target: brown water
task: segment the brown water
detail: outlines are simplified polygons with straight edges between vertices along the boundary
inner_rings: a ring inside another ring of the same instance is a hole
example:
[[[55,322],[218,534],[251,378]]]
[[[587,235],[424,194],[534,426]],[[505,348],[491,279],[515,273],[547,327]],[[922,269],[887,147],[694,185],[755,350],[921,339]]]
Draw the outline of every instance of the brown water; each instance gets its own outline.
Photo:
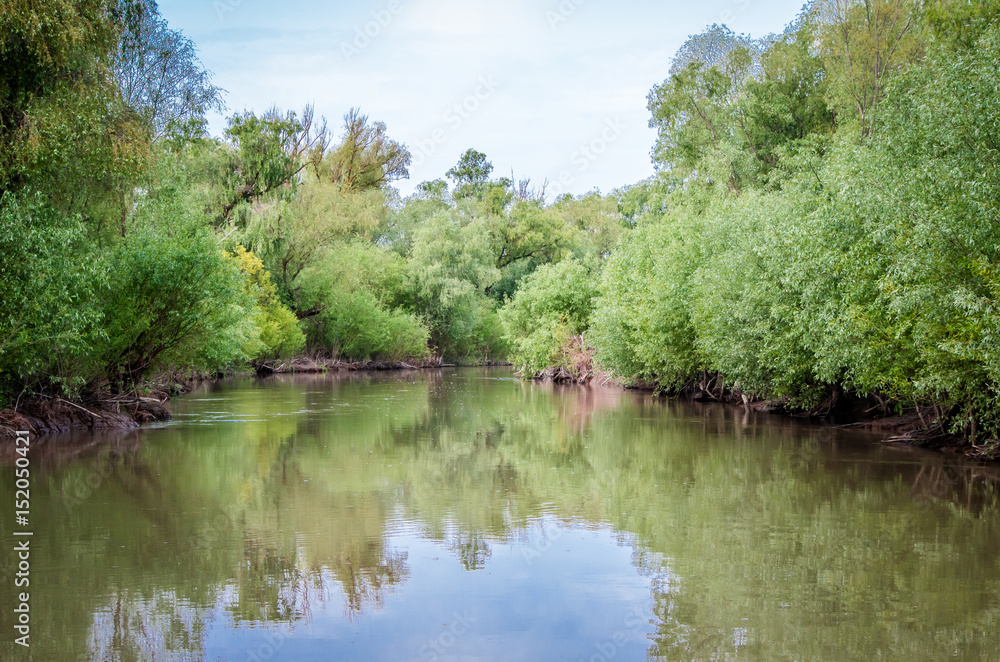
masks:
[[[170,424],[114,437],[49,438],[31,454],[31,649],[14,646],[13,466],[0,467],[3,551],[0,555],[0,659],[7,660],[728,660],[987,660],[1000,658],[1000,519],[997,470],[825,428],[723,407],[682,405],[631,392],[521,383],[504,370],[466,370],[236,381],[204,388],[175,401]]]

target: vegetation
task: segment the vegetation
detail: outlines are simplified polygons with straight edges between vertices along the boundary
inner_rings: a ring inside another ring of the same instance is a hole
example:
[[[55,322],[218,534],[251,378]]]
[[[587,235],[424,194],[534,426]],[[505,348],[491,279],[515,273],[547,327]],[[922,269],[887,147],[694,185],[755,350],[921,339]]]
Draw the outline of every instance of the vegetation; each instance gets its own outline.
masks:
[[[1000,32],[996,4],[881,2],[811,4],[783,35],[754,42],[714,26],[682,52],[668,79],[650,93],[649,105],[659,137],[653,153],[659,176],[647,185],[655,210],[638,214],[638,228],[608,259],[590,333],[601,361],[622,377],[652,380],[665,390],[677,390],[709,373],[718,373],[736,391],[806,409],[828,411],[844,391],[871,397],[887,412],[913,406],[929,428],[959,433],[973,445],[996,437],[1000,430],[996,353],[997,174],[997,61]]]
[[[380,122],[349,108],[339,134],[311,109],[234,113],[222,138],[207,135],[205,114],[223,103],[189,40],[166,25],[151,0],[78,0],[10,5],[0,21],[0,281],[0,405],[36,394],[129,389],[163,369],[216,370],[321,350],[349,359],[405,360],[441,356],[461,362],[511,361],[529,378],[592,345],[603,369],[674,392],[712,375],[736,394],[827,412],[844,392],[871,398],[884,413],[913,407],[928,428],[960,433],[973,445],[1000,435],[997,220],[1000,27],[996,1],[815,0],[781,34],[755,39],[715,24],[683,44],[664,81],[649,92],[655,177],[612,193],[546,200],[545,187],[494,175],[488,156],[470,148],[441,179],[422,183],[403,200],[392,185],[409,174],[410,153]]]
[[[548,207],[527,181],[490,178],[492,167],[485,155],[470,149],[448,174],[454,189],[442,180],[425,183],[413,197],[401,201],[391,184],[408,176],[409,150],[389,136],[386,125],[350,108],[339,136],[308,107],[301,113],[273,109],[261,114],[245,111],[232,115],[222,138],[206,134],[206,112],[223,108],[221,92],[199,61],[192,41],[168,27],[151,0],[83,0],[8,6],[0,20],[0,213],[3,295],[0,305],[0,407],[38,396],[130,391],[163,370],[216,371],[319,350],[356,360],[421,360],[433,354],[467,362],[504,359],[508,349],[497,311],[534,269],[570,254],[593,257],[609,248],[618,214],[590,212],[602,199],[570,200]]]

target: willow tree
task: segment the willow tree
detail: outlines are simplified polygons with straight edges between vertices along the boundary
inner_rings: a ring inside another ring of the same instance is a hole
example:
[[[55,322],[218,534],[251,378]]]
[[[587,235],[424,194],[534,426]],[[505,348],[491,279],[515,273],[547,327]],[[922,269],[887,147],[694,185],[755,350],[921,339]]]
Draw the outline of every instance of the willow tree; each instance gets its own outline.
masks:
[[[827,72],[832,82],[832,98],[840,112],[855,116],[860,123],[862,136],[871,132],[870,116],[873,110],[884,97],[886,86],[894,72],[919,59],[923,52],[924,44],[919,25],[920,5],[912,0],[819,0],[811,10],[819,26],[818,36]]]
[[[394,181],[408,177],[408,167],[411,161],[411,155],[406,146],[388,137],[386,123],[378,121],[372,122],[356,108],[352,108],[344,117],[344,127],[341,143],[328,154],[324,164],[324,172],[317,168],[317,177],[325,177],[345,190],[356,191],[385,188]]]

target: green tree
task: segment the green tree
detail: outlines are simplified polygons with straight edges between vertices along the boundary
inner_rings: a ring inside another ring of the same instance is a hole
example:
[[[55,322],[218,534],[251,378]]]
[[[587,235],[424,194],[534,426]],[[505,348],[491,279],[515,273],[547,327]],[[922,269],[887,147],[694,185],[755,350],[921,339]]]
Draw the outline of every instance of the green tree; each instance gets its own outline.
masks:
[[[484,339],[481,333],[492,312],[492,306],[485,296],[485,292],[499,277],[487,231],[482,220],[465,223],[460,215],[449,212],[440,212],[433,215],[417,230],[409,263],[412,282],[415,311],[427,318],[431,333],[431,343],[441,352],[450,357],[464,358],[474,353]]]
[[[361,191],[374,188],[379,189],[389,186],[393,181],[407,178],[411,155],[405,146],[389,138],[386,133],[386,125],[382,122],[372,122],[356,108],[352,108],[344,117],[344,132],[341,144],[329,153],[323,166],[329,179],[346,190]]]
[[[119,47],[113,52],[110,67],[124,102],[139,113],[151,126],[155,137],[162,137],[168,131],[181,131],[188,127],[203,127],[206,112],[223,109],[222,90],[211,83],[211,75],[198,60],[194,43],[180,32],[170,29],[164,19],[158,15],[154,3],[142,3],[131,27],[123,31]]]
[[[597,281],[587,268],[571,257],[558,263],[542,265],[523,281],[515,295],[499,312],[507,342],[511,346],[510,359],[524,377],[531,377],[548,367],[560,364],[560,352],[565,349],[572,337],[581,334],[589,328],[594,299],[597,293]]]
[[[252,346],[260,330],[254,325],[256,301],[248,292],[241,271],[219,251],[216,240],[200,225],[176,218],[170,232],[141,227],[119,243],[109,258],[107,283],[100,295],[106,338],[99,350],[106,378],[118,388],[131,387],[158,368],[218,369],[249,358],[245,350]]]
[[[919,6],[911,0],[824,0],[813,5],[814,15],[819,27],[817,35],[825,65],[825,70],[831,81],[831,99],[839,114],[854,118],[860,123],[862,136],[871,132],[870,114],[883,98],[885,88],[893,73],[918,60],[923,55],[924,39],[919,30]]]
[[[487,159],[486,155],[471,147],[463,153],[457,164],[447,171],[446,175],[455,185],[455,198],[461,198],[475,197],[482,198],[488,189],[493,166]]]

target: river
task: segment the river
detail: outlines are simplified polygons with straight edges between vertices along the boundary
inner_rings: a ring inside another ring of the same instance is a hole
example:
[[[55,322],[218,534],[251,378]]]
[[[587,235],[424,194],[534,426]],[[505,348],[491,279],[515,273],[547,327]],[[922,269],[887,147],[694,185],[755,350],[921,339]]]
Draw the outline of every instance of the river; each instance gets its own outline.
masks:
[[[5,660],[222,660],[240,662],[335,660],[879,660],[997,659],[1000,648],[1000,471],[939,454],[883,443],[871,436],[723,406],[680,403],[616,389],[567,387],[517,381],[506,369],[450,369],[421,372],[304,376],[233,380],[205,386],[172,402],[173,421],[127,433],[49,437],[32,451],[31,649],[14,646],[13,467],[0,467],[4,530],[0,657]]]

